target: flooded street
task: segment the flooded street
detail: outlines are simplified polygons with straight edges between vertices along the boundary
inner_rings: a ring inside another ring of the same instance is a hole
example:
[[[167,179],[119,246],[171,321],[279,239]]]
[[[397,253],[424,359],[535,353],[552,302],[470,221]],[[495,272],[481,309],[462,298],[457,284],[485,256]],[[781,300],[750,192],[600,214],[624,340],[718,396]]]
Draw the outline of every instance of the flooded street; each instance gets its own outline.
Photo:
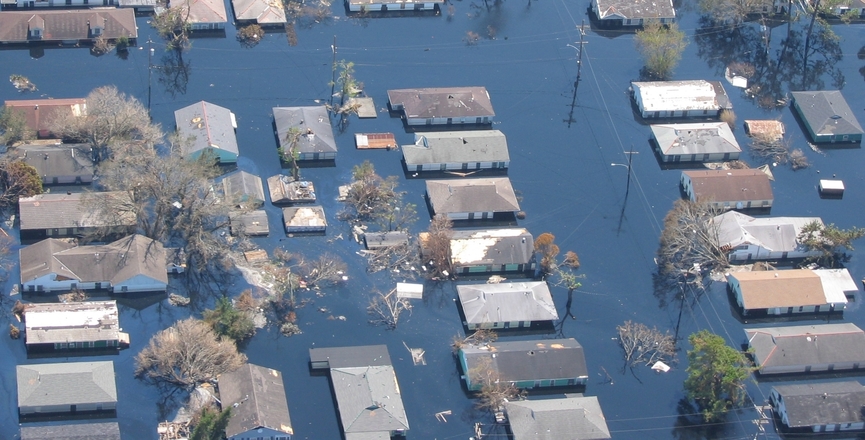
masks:
[[[236,31],[230,22],[222,38],[194,38],[191,49],[178,59],[153,32],[148,17],[138,17],[139,39],[125,60],[110,53],[96,58],[85,48],[46,48],[38,59],[26,49],[0,50],[0,100],[81,97],[97,87],[110,84],[146,103],[150,94],[152,118],[167,130],[174,130],[174,110],[204,100],[230,109],[237,116],[238,168],[266,178],[281,171],[272,124],[272,107],[316,105],[330,100],[334,35],[336,59],[355,62],[355,75],[379,110],[377,119],[351,118],[344,130],[334,130],[339,151],[335,167],[301,169],[303,177],[313,182],[329,223],[326,237],[284,237],[280,209],[267,202],[270,237],[251,239],[269,252],[278,246],[313,258],[327,251],[349,263],[348,282],[342,287],[300,294],[311,303],[298,311],[299,336],[283,337],[275,327],[261,330],[242,349],[250,362],[282,371],[296,439],[339,439],[341,434],[328,376],[310,376],[308,348],[386,343],[395,368],[413,439],[466,439],[474,435],[474,423],[494,424],[491,416],[473,409],[474,401],[466,394],[450,345],[454,335],[463,334],[453,282],[426,283],[423,300],[412,300],[413,311],[392,331],[368,323],[367,307],[373,290],[389,290],[400,277],[368,273],[347,224],[338,220],[337,186],[350,182],[352,166],[369,159],[380,176],[400,175],[400,187],[419,208],[414,233],[428,228],[429,218],[423,196],[425,180],[404,175],[400,151],[355,150],[354,133],[394,132],[399,145],[415,140],[387,110],[387,89],[462,86],[486,86],[496,113],[493,128],[506,134],[512,162],[508,174],[528,216],[517,223],[535,235],[553,233],[563,253],[571,249],[581,256],[582,287],[575,292],[571,312],[548,337],[574,337],[583,345],[590,375],[585,394],[598,397],[614,439],[778,438],[773,421],[756,425],[760,415],[753,405],[731,413],[723,423],[705,426],[682,405],[688,334],[706,328],[738,347],[746,341],[741,320],[729,301],[725,283],[713,283],[705,294],[680,301],[675,292],[656,292],[653,286],[654,258],[665,215],[679,195],[680,169],[662,169],[649,146],[650,129],[634,112],[628,92],[630,81],[639,80],[642,63],[635,49],[633,33],[591,30],[584,0],[508,0],[497,4],[463,0],[437,16],[377,18],[347,17],[342,3],[332,5],[333,15],[318,23],[309,18],[296,26],[297,46],[290,46],[286,33],[268,33],[260,44],[246,49],[235,38]],[[840,88],[860,122],[865,122],[865,24],[833,25],[841,41],[809,59],[819,74],[802,75],[801,61],[778,56],[786,36],[793,36],[785,51],[801,50],[803,22],[768,27],[768,39],[755,22],[733,32],[702,23],[693,3],[676,9],[689,43],[673,79],[722,80],[738,119],[734,133],[751,168],[764,164],[746,153],[749,142],[741,122],[747,119],[781,119],[792,147],[803,149],[812,166],[795,172],[783,164],[773,168],[774,216],[817,216],[840,227],[865,226],[862,148],[812,150],[790,108],[764,109],[766,103],[787,98],[789,90]],[[114,360],[118,388],[117,418],[124,439],[156,439],[156,424],[166,417],[166,396],[133,376],[134,356],[155,332],[213,305],[214,296],[194,291],[191,308],[170,306],[165,297],[120,299],[120,325],[131,336],[131,347],[114,356],[96,356],[86,360]],[[625,369],[615,327],[629,319],[675,333],[680,341],[679,363],[668,373],[658,374],[646,367]],[[18,438],[15,364],[67,361],[64,357],[28,361],[23,341],[3,337],[0,346],[0,439]],[[724,80],[724,68],[733,61],[754,63],[763,93],[753,100]],[[820,199],[816,188],[820,178],[842,178],[847,188],[842,200]],[[770,388],[781,381],[749,381],[747,391],[754,404],[766,405]],[[857,283],[865,274],[865,242],[860,242],[846,266]],[[842,320],[865,327],[861,290],[845,311]],[[4,79],[13,74],[26,75],[39,90],[20,94]],[[575,96],[579,26],[585,18],[586,30],[581,77]],[[566,316],[567,288],[551,285],[559,316]],[[407,347],[425,349],[426,365],[414,366]],[[249,287],[238,273],[228,290],[234,295]],[[4,320],[14,319],[9,311],[17,296],[2,300]],[[475,44],[465,42],[469,30],[481,36]],[[3,292],[19,280],[16,267]],[[182,292],[182,281],[174,278],[170,290]],[[505,428],[485,426],[484,431],[503,434]],[[149,59],[147,38],[153,38],[154,55]],[[628,189],[628,154],[634,152]],[[434,414],[451,409],[444,423]],[[819,324],[817,318],[796,324]]]

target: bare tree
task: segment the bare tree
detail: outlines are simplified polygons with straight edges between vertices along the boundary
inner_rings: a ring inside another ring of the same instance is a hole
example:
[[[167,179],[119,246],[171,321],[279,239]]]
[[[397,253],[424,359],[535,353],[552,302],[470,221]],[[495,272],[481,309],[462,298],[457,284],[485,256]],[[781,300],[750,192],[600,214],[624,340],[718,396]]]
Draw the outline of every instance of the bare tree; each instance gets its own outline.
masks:
[[[366,250],[360,252],[367,257],[367,272],[374,273],[386,270],[404,275],[408,272],[411,272],[420,265],[418,258],[419,256],[416,246],[409,243],[404,243],[398,245]]]
[[[352,176],[353,178],[345,202],[346,208],[339,217],[346,220],[371,221],[379,224],[384,229],[390,230],[403,229],[416,220],[416,212],[415,205],[403,202],[404,191],[397,191],[399,178],[395,176],[383,178],[377,174],[371,162],[365,161],[353,168]]]
[[[452,348],[455,354],[465,345],[483,345],[495,342],[499,336],[492,329],[477,329],[471,334],[464,337],[457,335],[453,336]]]
[[[74,115],[69,112],[56,112],[54,119],[48,122],[51,131],[59,136],[90,144],[95,162],[100,162],[111,157],[115,144],[131,141],[137,141],[152,145],[157,143],[163,138],[160,127],[151,123],[148,111],[137,99],[120,92],[113,86],[104,86],[94,90],[86,96],[87,106],[86,115]]]
[[[432,278],[449,278],[452,271],[451,260],[451,239],[453,235],[452,222],[446,215],[438,214],[431,221],[428,231],[420,234],[419,237],[425,272]]]
[[[36,132],[28,127],[26,117],[23,111],[10,107],[0,107],[0,144],[11,145],[19,141],[32,139],[36,137]]]
[[[680,199],[675,201],[673,207],[664,218],[664,229],[661,234],[657,260],[660,275],[669,279],[686,280],[693,279],[702,283],[702,276],[714,270],[725,268],[729,265],[727,254],[719,245],[718,226],[711,220],[719,213],[708,203]]]
[[[246,356],[238,352],[235,343],[229,339],[221,340],[206,322],[191,318],[177,322],[172,326],[154,335],[147,346],[135,356],[135,376],[154,383],[178,386],[190,390],[201,383],[212,381],[221,373],[239,368],[246,362]]]
[[[387,293],[377,292],[372,295],[368,308],[368,312],[371,316],[370,323],[380,325],[384,325],[389,329],[394,329],[397,327],[401,314],[406,311],[411,312],[412,307],[409,301],[403,298],[399,298],[395,288]]]
[[[501,413],[504,409],[504,403],[513,400],[523,399],[526,393],[517,388],[513,383],[502,379],[497,369],[493,368],[491,358],[481,358],[474,367],[467,372],[472,383],[476,383],[481,385],[480,389],[477,394],[478,399],[476,403],[476,408],[484,410],[488,410],[494,413]]]
[[[325,253],[317,259],[303,262],[300,266],[302,278],[308,285],[321,287],[329,285],[333,285],[342,283],[347,280],[346,272],[347,268],[346,264],[336,255]]]
[[[675,359],[676,345],[674,336],[668,332],[663,333],[654,327],[650,329],[642,323],[636,323],[629,320],[617,327],[619,344],[623,348],[626,365],[635,366],[640,364],[651,365],[658,361],[670,363]]]

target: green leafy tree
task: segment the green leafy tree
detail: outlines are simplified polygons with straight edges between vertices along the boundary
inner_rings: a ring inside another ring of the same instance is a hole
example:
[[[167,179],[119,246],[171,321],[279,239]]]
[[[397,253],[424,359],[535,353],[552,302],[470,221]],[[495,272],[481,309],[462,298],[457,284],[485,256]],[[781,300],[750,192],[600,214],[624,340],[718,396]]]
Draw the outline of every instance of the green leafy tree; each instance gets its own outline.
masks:
[[[20,197],[29,197],[43,193],[42,180],[37,170],[31,166],[22,161],[1,160],[0,163],[0,192],[0,206],[16,206]]]
[[[27,126],[27,122],[24,113],[13,108],[7,107],[3,107],[0,111],[0,144],[5,144],[10,145],[20,141],[32,139],[35,137],[35,133]]]
[[[221,412],[206,406],[201,413],[198,421],[189,438],[191,440],[222,440],[225,436],[225,430],[229,422],[231,415],[231,408],[229,405]]]
[[[217,302],[215,308],[211,310],[205,310],[203,314],[205,322],[209,324],[218,335],[230,338],[236,342],[239,342],[253,336],[255,332],[255,328],[252,318],[248,312],[238,310],[227,297],[221,297]]]
[[[830,266],[834,265],[837,260],[843,259],[843,251],[854,250],[853,242],[861,238],[865,235],[865,228],[852,227],[849,229],[842,229],[832,224],[825,225],[819,222],[815,221],[803,226],[797,238],[800,245],[809,251],[819,251],[821,254],[808,260],[824,265]]]
[[[689,336],[689,341],[693,348],[687,354],[689,363],[686,371],[689,375],[684,384],[688,398],[694,401],[700,409],[706,422],[721,420],[728,410],[739,406],[744,403],[747,396],[743,385],[754,369],[743,353],[727,345],[723,338],[706,330],[702,330]]]
[[[643,29],[636,32],[636,45],[644,60],[646,74],[651,77],[659,79],[665,79],[669,77],[679,62],[683,52],[687,45],[685,33],[679,30],[676,24],[663,25],[655,20],[648,20],[643,24]]]

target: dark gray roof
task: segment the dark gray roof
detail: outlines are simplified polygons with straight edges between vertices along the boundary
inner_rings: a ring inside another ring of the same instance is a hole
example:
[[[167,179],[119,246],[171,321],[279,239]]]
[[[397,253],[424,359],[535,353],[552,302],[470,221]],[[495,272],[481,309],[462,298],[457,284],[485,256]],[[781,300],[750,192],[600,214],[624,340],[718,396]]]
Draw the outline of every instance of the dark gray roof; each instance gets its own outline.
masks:
[[[408,244],[409,238],[409,234],[404,231],[385,231],[381,232],[368,232],[363,235],[364,244],[367,249],[377,249]]]
[[[115,340],[120,340],[120,329],[116,301],[110,301],[98,301],[59,303],[40,303],[28,304],[25,315],[26,337],[26,344],[46,344],[76,342]]]
[[[391,361],[386,345],[371,345],[369,346],[355,346],[324,348],[313,348],[309,350],[310,359],[312,363],[328,362],[330,368],[356,367],[367,366],[378,366],[391,365]]]
[[[510,429],[514,440],[560,440],[564,439],[595,440],[610,439],[611,435],[597,397],[573,397],[539,400],[510,401],[505,403],[505,409]]]
[[[119,440],[121,439],[119,426],[117,422],[104,422],[100,423],[60,424],[56,425],[32,427],[33,426],[22,426],[21,431],[21,440]]]
[[[650,125],[653,136],[657,142],[662,154],[666,155],[719,154],[737,154],[742,151],[728,123],[723,122],[711,122],[707,123],[661,124]]]
[[[300,132],[300,138],[297,148],[298,153],[337,153],[337,147],[327,109],[323,106],[305,106],[303,107],[274,107],[272,111],[277,131],[279,146],[287,152],[291,145],[286,140],[287,136],[292,128],[298,128]]]
[[[509,178],[505,177],[485,178],[438,180],[426,180],[426,189],[430,202],[435,213],[500,212],[512,212],[519,211],[519,204]]]
[[[20,226],[22,230],[36,230],[58,228],[66,228],[99,227],[116,225],[133,226],[137,223],[134,214],[126,213],[113,216],[104,216],[85,206],[82,202],[83,193],[48,193],[19,199]],[[91,198],[108,198],[129,199],[128,194],[123,192],[93,192],[86,195]]]
[[[863,134],[863,129],[849,106],[840,91],[834,91],[804,91],[790,92],[794,99],[794,104],[804,117],[805,123],[809,125],[814,133],[820,135]]]
[[[460,350],[466,359],[469,372],[481,362],[490,362],[490,366],[498,372],[500,379],[513,382],[587,377],[588,373],[584,354],[582,346],[573,338],[499,342],[482,345],[465,345]]]
[[[448,88],[436,88],[402,89],[388,90],[388,97],[392,108],[402,107],[407,118],[422,118],[427,119],[431,118],[472,117],[494,117],[495,115],[488,92],[485,87],[450,87]]]
[[[113,361],[99,361],[95,362],[69,362],[49,364],[17,365],[18,407],[25,407],[117,402],[114,367]]]
[[[526,264],[532,260],[534,252],[534,241],[532,236],[525,228],[505,228],[501,229],[455,230],[451,235],[451,257],[452,263],[459,266],[480,265]]]
[[[386,433],[399,430],[408,430],[409,426],[395,372],[391,365],[374,366],[331,368],[331,379],[343,429],[346,434],[357,433]]]
[[[225,434],[229,437],[251,430],[264,427],[291,434],[293,433],[282,375],[279,371],[252,364],[246,364],[236,370],[218,376],[218,385],[222,406],[232,406],[231,417]]]
[[[442,163],[497,162],[508,162],[510,159],[505,135],[500,130],[473,130],[465,131],[415,133],[415,144],[402,145],[403,156],[407,165],[416,165]]]
[[[808,427],[817,425],[859,423],[865,422],[865,415],[862,410],[865,406],[865,387],[856,381],[785,385],[774,386],[774,389],[782,398],[786,412],[789,428]]]
[[[269,223],[266,211],[260,209],[243,213],[234,213],[230,214],[230,225],[232,234],[237,235],[241,233],[252,236],[269,235]]]
[[[178,132],[184,137],[194,136],[194,140],[191,145],[183,144],[183,155],[189,155],[210,148],[220,149],[238,155],[239,151],[232,119],[232,112],[228,109],[205,101],[201,101],[175,111],[175,121]]]
[[[467,323],[474,324],[501,322],[528,321],[551,321],[559,318],[548,286],[545,281],[534,281],[532,282],[505,282],[494,284],[474,284],[457,286],[458,295]]]
[[[746,336],[753,351],[753,355],[758,366],[763,367],[776,367],[855,362],[860,362],[865,366],[865,332],[852,323],[756,328],[745,330]]]
[[[85,282],[95,282],[110,281],[114,286],[141,274],[159,282],[167,284],[166,254],[162,244],[142,235],[134,234],[105,245],[71,246],[67,243],[56,239],[47,239],[30,246],[23,248],[19,251],[21,281],[26,282],[51,273]]]
[[[262,180],[259,176],[241,170],[237,170],[224,176],[222,180],[223,191],[227,199],[233,204],[241,204],[250,203],[259,205],[264,203],[265,198]]]
[[[237,20],[247,21],[253,21],[260,25],[275,24],[282,24],[286,23],[286,16],[282,4],[283,3],[264,0],[232,0],[233,9]]]
[[[662,1],[660,0],[594,0],[596,12],[599,19],[619,18],[624,19],[650,19],[675,18],[676,14],[671,0]]]
[[[80,177],[83,182],[91,182],[94,171],[94,165],[91,159],[91,149],[88,145],[70,144],[63,144],[56,146],[21,145],[15,148],[19,158],[29,165],[34,167],[42,178],[50,184],[53,177]]]

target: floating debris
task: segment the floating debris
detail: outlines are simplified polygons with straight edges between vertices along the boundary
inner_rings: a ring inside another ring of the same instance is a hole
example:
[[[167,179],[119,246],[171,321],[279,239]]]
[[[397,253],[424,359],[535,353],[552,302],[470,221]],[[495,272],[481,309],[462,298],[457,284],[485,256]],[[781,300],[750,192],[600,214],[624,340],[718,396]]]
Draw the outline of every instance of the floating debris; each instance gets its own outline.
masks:
[[[287,323],[282,324],[280,328],[281,333],[286,336],[291,336],[299,334],[302,334],[302,332],[298,326],[289,322],[285,322]]]
[[[501,283],[501,282],[506,280],[506,278],[499,275],[493,275],[487,280],[487,284],[496,284]]]
[[[664,372],[664,373],[668,372],[671,368],[671,367],[661,361],[657,361],[651,368],[653,370],[659,372]]]
[[[403,343],[406,348],[411,354],[413,363],[415,366],[420,365],[427,365],[424,357],[425,350],[420,348],[409,348],[403,340]]]
[[[26,77],[19,75],[14,74],[9,77],[10,81],[16,89],[20,92],[29,92],[36,91],[37,87]]]
[[[452,411],[450,410],[444,410],[446,411],[442,411],[435,413],[435,415],[436,419],[442,422],[447,423],[447,419],[443,416],[448,415],[452,415]]]
[[[174,293],[169,293],[168,298],[169,304],[176,306],[188,306],[191,302],[190,298],[179,295]]]

